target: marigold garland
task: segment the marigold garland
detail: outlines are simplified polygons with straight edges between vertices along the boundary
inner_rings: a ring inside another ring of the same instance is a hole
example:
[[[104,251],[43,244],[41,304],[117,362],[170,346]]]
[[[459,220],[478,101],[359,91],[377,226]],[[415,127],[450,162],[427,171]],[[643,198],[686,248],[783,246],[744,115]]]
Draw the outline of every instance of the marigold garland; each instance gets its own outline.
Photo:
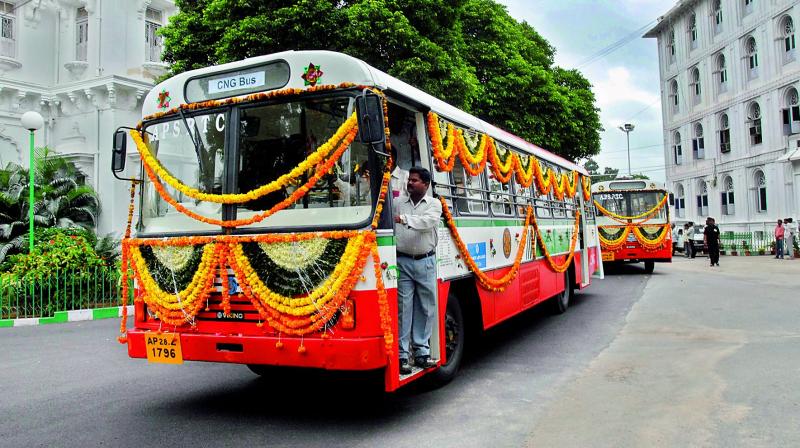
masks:
[[[154,171],[147,164],[143,164],[145,170],[156,190],[162,198],[180,212],[196,220],[210,224],[228,228],[243,226],[259,222],[295,203],[301,198],[327,173],[331,170],[333,166],[354,139],[358,128],[353,128],[333,154],[322,164],[317,165],[316,171],[305,184],[301,186],[285,199],[268,210],[245,219],[229,220],[223,220],[202,216],[188,209],[173,198],[166,190]],[[137,131],[131,131],[131,135],[136,135]]]
[[[390,309],[384,283],[381,265],[382,265],[378,249],[377,242],[371,244],[371,254],[373,258],[373,266],[376,282],[376,286],[380,316],[381,327],[384,337],[385,350],[389,359],[394,359],[394,345],[393,320],[390,313]]]
[[[135,193],[137,181],[131,181],[130,192],[130,201],[128,209],[127,223],[122,242],[121,257],[121,295],[122,315],[120,325],[120,335],[117,340],[121,343],[127,343],[127,327],[128,309],[127,309],[129,290],[129,257],[127,245],[124,243],[131,238],[131,232],[135,201]]]
[[[582,179],[583,198],[587,202],[591,200],[591,178],[587,176],[583,176]]]
[[[215,194],[202,192],[198,189],[186,185],[172,175],[150,151],[141,134],[133,129],[130,133],[137,149],[148,172],[153,172],[167,184],[191,198],[203,201],[226,204],[239,204],[252,201],[296,183],[300,177],[319,164],[333,151],[337,143],[355,133],[358,124],[355,111],[339,128],[329,140],[321,145],[303,161],[286,174],[282,175],[275,180],[245,193],[227,194]]]
[[[633,233],[636,239],[644,249],[652,251],[661,249],[665,241],[669,234],[669,224],[658,225],[660,233],[656,238],[650,238],[643,232],[641,226],[637,224],[629,224],[619,229],[618,234],[620,236],[609,238],[605,237],[602,232],[598,233],[601,244],[601,248],[606,251],[616,251],[626,243],[629,234]]]
[[[544,242],[535,215],[533,217],[533,224],[535,232],[546,259],[552,270],[561,273],[567,270],[569,267],[575,254],[575,249],[579,233],[580,211],[575,211],[575,220],[569,248],[569,254],[562,264],[557,264],[554,260]]]
[[[509,150],[501,153],[494,139],[485,134],[480,135],[479,149],[473,154],[463,130],[457,128],[451,123],[443,124],[436,113],[430,112],[427,116],[427,125],[437,169],[442,172],[450,172],[453,168],[457,157],[461,162],[464,170],[472,176],[479,176],[488,162],[493,176],[501,183],[509,183],[513,175],[521,186],[527,188],[535,182],[539,195],[546,195],[552,191],[558,200],[575,197],[581,177],[578,172],[573,170],[569,175],[565,173],[558,175],[550,168],[543,169],[539,160],[533,155],[523,156]],[[522,158],[527,159],[527,163],[523,163]]]
[[[604,215],[609,217],[619,222],[627,224],[628,220],[639,219],[653,215],[666,205],[669,196],[665,195],[653,208],[634,216],[625,216],[617,214],[606,209],[596,200],[593,201],[596,208],[599,211]]]
[[[451,213],[444,198],[439,197],[442,204],[442,208],[446,223],[454,240],[455,244],[466,263],[469,269],[476,277],[480,285],[485,289],[492,291],[503,291],[514,279],[518,274],[527,239],[527,234],[533,214],[532,206],[528,206],[522,235],[516,256],[511,268],[501,279],[495,279],[482,272],[475,262],[459,234]]]

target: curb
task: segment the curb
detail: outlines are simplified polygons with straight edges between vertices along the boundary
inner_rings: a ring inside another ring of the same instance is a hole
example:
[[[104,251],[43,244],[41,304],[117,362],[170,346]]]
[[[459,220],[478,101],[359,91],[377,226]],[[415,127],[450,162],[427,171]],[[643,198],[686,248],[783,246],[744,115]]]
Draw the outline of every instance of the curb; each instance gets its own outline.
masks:
[[[108,318],[118,318],[122,317],[122,305],[117,307],[101,308],[80,310],[62,311],[55,312],[54,317],[10,319],[0,319],[0,328],[7,327],[13,327],[30,326],[50,324],[71,322],[103,319]],[[129,316],[133,314],[133,304],[127,307]]]

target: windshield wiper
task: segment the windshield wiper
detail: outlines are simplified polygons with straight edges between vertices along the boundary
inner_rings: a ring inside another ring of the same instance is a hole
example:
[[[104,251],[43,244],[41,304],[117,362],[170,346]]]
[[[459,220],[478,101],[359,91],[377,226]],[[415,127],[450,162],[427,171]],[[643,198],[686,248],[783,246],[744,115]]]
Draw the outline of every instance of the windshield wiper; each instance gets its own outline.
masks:
[[[187,132],[194,146],[200,170],[201,173],[205,172],[203,159],[201,153],[201,151],[205,152],[205,146],[203,145],[199,135],[199,130],[197,127],[196,120],[193,121],[195,133],[194,135],[188,126],[188,122],[181,107],[177,109]]]

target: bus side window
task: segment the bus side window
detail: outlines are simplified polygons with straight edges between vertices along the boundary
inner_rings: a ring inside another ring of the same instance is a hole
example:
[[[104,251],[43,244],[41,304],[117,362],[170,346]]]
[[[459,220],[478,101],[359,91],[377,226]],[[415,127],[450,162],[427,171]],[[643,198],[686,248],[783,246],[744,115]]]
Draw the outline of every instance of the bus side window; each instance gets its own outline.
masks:
[[[542,196],[536,196],[536,199],[534,199],[535,209],[536,216],[540,218],[548,218],[552,217],[552,212],[551,214],[549,195]]]
[[[511,182],[503,184],[497,180],[487,164],[487,175],[490,194],[489,193],[489,198],[491,206],[492,214],[498,216],[512,216],[514,212],[512,206],[512,197]],[[505,150],[510,151],[506,147]]]
[[[434,190],[434,194],[445,199],[445,201],[450,209],[453,210],[453,202],[452,198],[455,193],[451,183],[449,173],[440,171],[434,165],[432,172],[433,181],[435,185]]]
[[[486,215],[487,211],[481,177],[477,176],[473,177],[466,172],[461,162],[457,159],[451,173],[453,177],[454,193],[457,208],[460,214],[473,215]]]

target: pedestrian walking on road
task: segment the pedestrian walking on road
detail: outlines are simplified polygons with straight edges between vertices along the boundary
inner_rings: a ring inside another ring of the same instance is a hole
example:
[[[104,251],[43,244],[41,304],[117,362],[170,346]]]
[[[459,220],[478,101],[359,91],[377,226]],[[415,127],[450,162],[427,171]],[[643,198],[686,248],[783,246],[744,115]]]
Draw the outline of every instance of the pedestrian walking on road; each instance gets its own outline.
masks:
[[[792,218],[788,218],[784,220],[784,226],[786,230],[785,237],[785,242],[784,244],[786,253],[790,259],[794,259],[794,244],[798,229],[797,223]]]
[[[776,254],[775,259],[783,259],[784,257],[783,251],[785,230],[783,226],[783,221],[780,219],[778,219],[776,227],[774,231],[775,241]]]
[[[715,224],[715,220],[709,216],[706,221],[706,225],[704,231],[704,244],[710,260],[710,266],[719,266],[720,244],[720,230]]]

